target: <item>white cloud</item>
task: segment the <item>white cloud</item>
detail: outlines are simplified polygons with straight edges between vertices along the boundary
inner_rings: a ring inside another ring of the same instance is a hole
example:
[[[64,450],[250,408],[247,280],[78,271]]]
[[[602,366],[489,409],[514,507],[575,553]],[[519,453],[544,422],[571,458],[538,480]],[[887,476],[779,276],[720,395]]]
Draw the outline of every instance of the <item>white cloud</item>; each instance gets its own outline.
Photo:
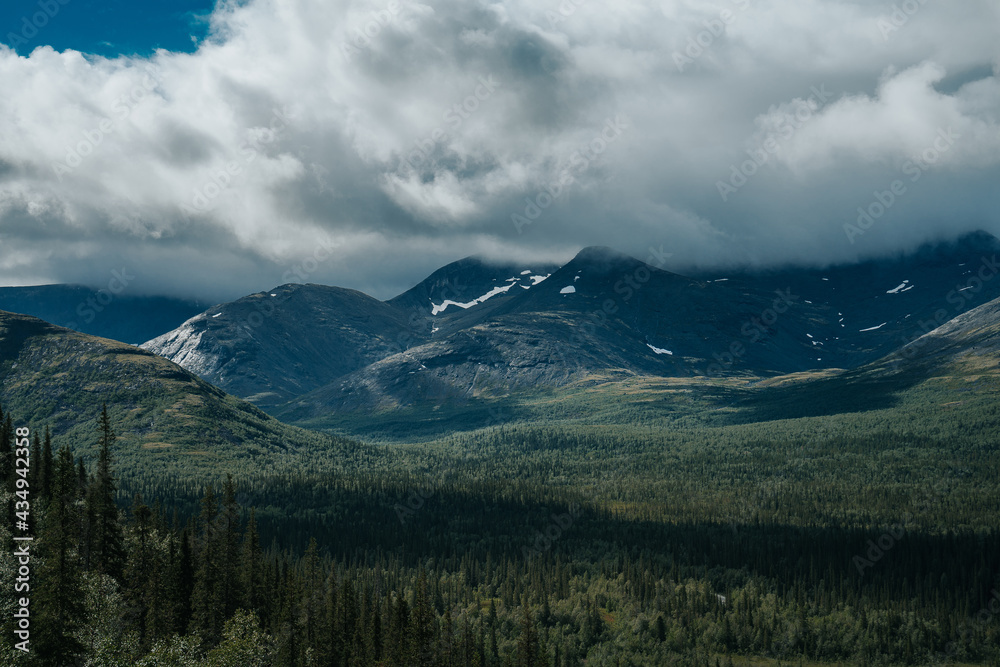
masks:
[[[8,93],[0,98],[0,236],[6,254],[0,262],[0,282],[43,280],[94,282],[127,259],[170,290],[215,298],[269,288],[321,243],[336,245],[334,258],[318,267],[309,279],[361,288],[387,297],[437,266],[471,252],[561,258],[582,245],[607,244],[644,257],[646,247],[663,245],[692,263],[837,261],[913,245],[942,233],[981,227],[1000,233],[995,183],[1000,152],[1000,79],[988,69],[999,64],[995,4],[972,0],[960,12],[929,2],[886,40],[876,27],[885,5],[831,0],[740,0],[595,3],[473,2],[253,0],[221,3],[212,18],[213,34],[193,55],[159,52],[148,60],[95,58],[41,47],[25,59],[0,46],[0,84]],[[856,246],[845,242],[841,228],[850,214],[947,126],[962,136],[922,184],[891,212],[905,227],[887,220]],[[723,203],[715,186],[790,111],[822,84],[834,92],[735,196]],[[569,168],[575,181],[519,235],[510,218]],[[629,129],[597,156],[586,154],[610,117],[629,118]],[[691,66],[679,72],[672,56],[707,29],[711,38]],[[721,32],[714,22],[725,8],[732,13]]]

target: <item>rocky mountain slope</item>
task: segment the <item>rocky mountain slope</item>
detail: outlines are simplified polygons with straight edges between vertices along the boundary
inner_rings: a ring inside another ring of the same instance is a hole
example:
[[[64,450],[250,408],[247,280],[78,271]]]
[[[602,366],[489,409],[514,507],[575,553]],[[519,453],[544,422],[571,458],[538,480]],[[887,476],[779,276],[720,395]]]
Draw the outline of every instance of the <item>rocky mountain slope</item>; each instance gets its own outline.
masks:
[[[0,311],[0,404],[22,424],[39,428],[48,424],[63,443],[70,444],[78,456],[96,452],[96,419],[104,403],[108,404],[119,440],[117,456],[129,462],[145,461],[145,466],[167,466],[183,460],[183,465],[212,465],[212,461],[294,450],[327,442],[323,437],[285,425],[250,404],[233,397],[168,360],[140,348],[58,327],[30,316]]]
[[[226,389],[288,419],[312,419],[328,411],[391,408],[500,396],[525,388],[562,386],[594,372],[676,377],[769,376],[831,368],[852,369],[873,362],[964,312],[1000,296],[997,260],[1000,244],[992,235],[976,234],[954,243],[928,246],[911,255],[855,265],[759,272],[717,272],[686,278],[606,248],[586,248],[563,267],[493,266],[472,257],[450,264],[395,299],[383,303],[354,291],[316,286],[286,286],[208,310],[177,329],[144,345]]]

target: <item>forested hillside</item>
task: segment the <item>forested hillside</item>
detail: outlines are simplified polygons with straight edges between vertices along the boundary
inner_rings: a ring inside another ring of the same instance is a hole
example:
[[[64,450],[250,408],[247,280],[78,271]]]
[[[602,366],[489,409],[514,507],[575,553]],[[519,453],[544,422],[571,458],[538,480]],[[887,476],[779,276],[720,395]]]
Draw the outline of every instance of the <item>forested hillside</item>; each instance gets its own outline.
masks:
[[[416,445],[357,448],[352,455],[316,455],[308,469],[260,473],[236,459],[211,472],[199,467],[156,479],[114,466],[123,558],[116,566],[95,557],[93,518],[109,493],[101,427],[91,434],[96,453],[81,463],[55,439],[34,444],[39,579],[60,552],[65,589],[40,589],[37,609],[61,610],[58,595],[77,601],[58,620],[39,615],[36,641],[85,656],[94,664],[187,665],[286,665],[875,664],[997,664],[1000,624],[989,609],[1000,575],[998,457],[994,435],[1000,428],[995,379],[984,378],[969,388],[962,377],[940,387],[931,382],[899,391],[891,407],[779,421],[752,421],[755,405],[732,400],[714,425],[649,413],[646,426],[553,419],[549,426],[506,422]],[[964,389],[960,410],[940,399]]]

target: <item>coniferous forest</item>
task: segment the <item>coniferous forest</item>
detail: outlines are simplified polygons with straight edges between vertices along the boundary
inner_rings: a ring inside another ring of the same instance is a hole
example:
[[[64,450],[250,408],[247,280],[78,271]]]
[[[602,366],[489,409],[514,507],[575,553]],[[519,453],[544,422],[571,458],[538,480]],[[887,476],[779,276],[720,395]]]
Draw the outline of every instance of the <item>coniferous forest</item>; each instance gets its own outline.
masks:
[[[1000,538],[992,521],[1000,508],[995,443],[985,437],[998,415],[989,401],[979,412],[961,415],[967,434],[946,458],[937,440],[892,432],[895,427],[933,431],[928,424],[887,425],[880,416],[854,417],[855,432],[804,418],[762,432],[755,424],[669,433],[662,428],[496,425],[416,445],[363,445],[338,439],[321,461],[262,472],[250,463],[228,463],[226,471],[144,476],[116,441],[113,406],[96,414],[90,440],[75,451],[44,427],[32,431],[28,477],[33,535],[30,659],[13,650],[16,595],[5,586],[3,652],[19,665],[436,665],[849,665],[1000,664],[1000,624],[997,620]],[[10,557],[18,474],[12,464],[16,415],[0,419],[5,500],[3,581],[13,581],[18,565]],[[945,416],[940,429],[958,432]]]

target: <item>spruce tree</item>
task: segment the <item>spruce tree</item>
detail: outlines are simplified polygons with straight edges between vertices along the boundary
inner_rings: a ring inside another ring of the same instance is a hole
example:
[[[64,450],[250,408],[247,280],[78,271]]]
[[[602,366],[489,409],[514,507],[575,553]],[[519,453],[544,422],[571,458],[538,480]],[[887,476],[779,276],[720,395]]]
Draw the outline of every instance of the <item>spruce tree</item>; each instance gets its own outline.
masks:
[[[154,572],[157,568],[154,555],[151,512],[148,506],[143,503],[141,496],[137,493],[134,497],[132,510],[135,545],[131,550],[125,569],[125,595],[130,607],[129,614],[142,637],[147,636],[147,621],[150,615],[150,601],[157,596],[151,589]]]
[[[196,558],[196,570],[194,587],[192,595],[192,618],[194,630],[211,646],[216,645],[220,639],[224,622],[225,598],[223,586],[224,531],[221,530],[218,503],[211,485],[206,487],[200,518],[201,533]]]
[[[335,568],[331,568],[327,583],[326,590],[324,616],[324,641],[322,642],[319,656],[321,664],[334,665],[342,664],[343,633],[340,624],[338,612],[339,604],[339,595],[337,577]]]
[[[191,545],[193,538],[188,528],[183,528],[178,540],[177,555],[171,567],[170,582],[170,596],[173,607],[174,633],[181,635],[186,634],[192,617],[192,599],[195,575],[195,568]]]
[[[14,428],[11,416],[8,412],[2,419],[2,428],[0,428],[0,482],[4,482],[4,488],[7,488],[7,482],[13,480],[13,471],[14,467],[13,450]]]
[[[413,609],[411,616],[411,642],[416,663],[423,667],[433,666],[435,659],[433,647],[434,633],[433,624],[435,619],[429,596],[426,570],[421,568],[419,573]]]
[[[86,507],[89,530],[86,552],[88,559],[87,565],[89,569],[121,580],[125,563],[122,531],[119,520],[119,512],[115,499],[117,488],[111,465],[112,461],[110,449],[116,438],[110,422],[106,405],[104,405],[98,422],[99,438],[99,456],[95,473],[88,489]]]
[[[243,540],[239,566],[240,588],[242,595],[241,606],[246,610],[255,612],[266,626],[267,618],[264,612],[266,593],[264,577],[264,566],[255,512],[252,507]]]
[[[54,470],[51,499],[47,506],[41,527],[39,550],[42,557],[36,576],[38,587],[33,603],[37,615],[32,637],[33,649],[41,664],[50,665],[72,664],[85,648],[73,634],[85,622],[84,613],[82,571],[79,559],[79,532],[80,513],[77,504],[77,479],[73,456],[67,446],[59,451]]]
[[[539,650],[538,639],[528,601],[526,595],[522,602],[522,607],[521,630],[517,646],[517,663],[518,667],[535,667],[537,661],[539,656]]]
[[[51,488],[51,483],[54,467],[54,463],[51,434],[50,428],[46,425],[41,457],[39,461],[39,490],[42,498],[46,499],[50,496]]]
[[[221,591],[223,599],[223,622],[234,614],[243,599],[239,567],[240,555],[240,523],[239,508],[236,498],[235,486],[231,475],[227,475],[224,485],[222,506],[219,521],[221,529],[219,546],[222,558],[220,570],[221,584]]]
[[[324,596],[324,588],[319,559],[318,546],[315,538],[311,536],[303,561],[303,595],[302,614],[304,637],[305,642],[311,645],[317,642],[320,635],[322,624]]]

